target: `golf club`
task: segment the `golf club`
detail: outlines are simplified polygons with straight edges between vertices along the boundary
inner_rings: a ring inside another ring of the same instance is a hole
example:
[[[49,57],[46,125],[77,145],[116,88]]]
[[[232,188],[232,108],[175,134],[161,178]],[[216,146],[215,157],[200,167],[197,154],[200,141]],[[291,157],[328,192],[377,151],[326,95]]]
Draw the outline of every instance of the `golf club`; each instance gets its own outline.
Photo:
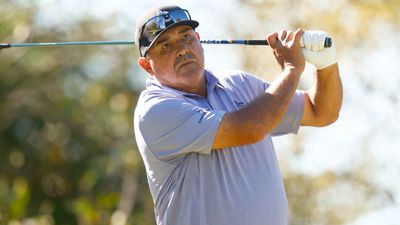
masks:
[[[53,42],[39,43],[41,42],[33,43],[0,43],[0,49],[6,48],[21,47],[50,47],[59,46],[94,45],[135,45],[135,41],[82,41],[78,42]],[[268,42],[265,40],[234,40],[224,39],[220,40],[216,39],[217,40],[201,40],[200,42],[203,44],[232,44],[253,45],[268,45]],[[331,38],[327,37],[324,43],[324,47],[327,48],[331,47],[332,43]]]

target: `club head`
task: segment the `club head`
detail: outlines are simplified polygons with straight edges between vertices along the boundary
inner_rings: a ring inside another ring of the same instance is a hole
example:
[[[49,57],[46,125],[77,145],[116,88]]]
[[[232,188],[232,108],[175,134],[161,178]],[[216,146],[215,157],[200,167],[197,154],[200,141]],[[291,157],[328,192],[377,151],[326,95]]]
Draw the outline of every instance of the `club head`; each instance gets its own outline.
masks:
[[[10,44],[6,43],[0,43],[0,51],[5,48],[10,48]]]

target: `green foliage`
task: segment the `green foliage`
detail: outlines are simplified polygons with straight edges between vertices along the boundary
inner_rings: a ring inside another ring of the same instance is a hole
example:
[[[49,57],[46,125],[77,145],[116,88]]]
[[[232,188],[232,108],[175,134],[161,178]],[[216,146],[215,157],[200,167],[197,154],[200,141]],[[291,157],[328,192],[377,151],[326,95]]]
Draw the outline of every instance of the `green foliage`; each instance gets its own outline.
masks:
[[[132,121],[133,110],[138,97],[138,83],[135,51],[128,47],[98,47],[21,48],[5,49],[0,52],[0,224],[53,224],[62,225],[119,224],[148,225],[154,224],[153,204],[148,189],[145,171],[134,141]],[[307,29],[324,29],[333,35],[339,49],[352,49],[363,45],[371,47],[383,37],[388,24],[398,27],[400,1],[396,0],[383,1],[363,0],[328,2],[310,0],[300,1],[276,1],[238,0],[239,4],[247,9],[249,15],[240,15],[241,19],[249,16],[249,20],[235,20],[236,14],[232,16],[232,36],[238,33],[242,36],[244,27],[264,27],[269,30],[253,29],[258,34],[247,34],[251,38],[281,29],[293,29],[301,26]],[[365,168],[361,167],[346,174],[327,173],[314,178],[286,170],[285,182],[294,224],[345,224],[368,207],[367,200],[380,192],[368,180],[368,173],[364,174]],[[79,40],[107,40],[108,28],[112,26],[114,20],[108,17],[106,21],[83,19],[66,27],[41,26],[37,24],[38,8],[33,1],[12,1],[0,0],[0,42],[37,42]],[[273,69],[275,59],[266,57],[265,47],[245,48],[238,54],[243,56],[244,69],[256,74],[277,74],[279,68]],[[248,21],[256,21],[260,24],[249,26]],[[342,198],[341,193],[350,193]]]
[[[40,48],[15,48],[2,50],[0,56],[0,225],[12,222],[32,220],[39,224],[109,224],[115,211],[120,210],[126,213],[131,224],[154,224],[153,209],[135,208],[136,206],[152,204],[146,182],[140,181],[139,176],[145,177],[143,165],[140,160],[134,139],[132,121],[133,110],[139,93],[132,88],[138,68],[134,66],[135,51],[127,47],[76,47]],[[67,31],[54,27],[42,27],[35,24],[34,19],[38,12],[33,4],[26,5],[0,1],[0,41],[5,42],[36,42],[66,40],[104,40],[105,27],[102,21],[83,20]],[[128,201],[128,207],[119,204],[126,197],[121,188],[125,178],[124,173],[127,177],[132,176],[131,185],[144,186],[137,189],[147,198],[136,198],[134,194]]]

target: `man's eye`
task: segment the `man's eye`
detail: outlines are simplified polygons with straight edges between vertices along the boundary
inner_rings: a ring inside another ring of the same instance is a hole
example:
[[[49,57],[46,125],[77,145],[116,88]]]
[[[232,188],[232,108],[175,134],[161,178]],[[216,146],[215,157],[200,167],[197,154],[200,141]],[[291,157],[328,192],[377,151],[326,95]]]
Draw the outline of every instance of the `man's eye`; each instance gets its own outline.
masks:
[[[161,48],[163,49],[161,50],[166,50],[170,48],[171,46],[171,44],[170,43],[167,43],[163,44]]]
[[[185,34],[183,37],[183,41],[185,41],[187,43],[191,42],[194,38],[193,37],[193,36],[189,34]]]

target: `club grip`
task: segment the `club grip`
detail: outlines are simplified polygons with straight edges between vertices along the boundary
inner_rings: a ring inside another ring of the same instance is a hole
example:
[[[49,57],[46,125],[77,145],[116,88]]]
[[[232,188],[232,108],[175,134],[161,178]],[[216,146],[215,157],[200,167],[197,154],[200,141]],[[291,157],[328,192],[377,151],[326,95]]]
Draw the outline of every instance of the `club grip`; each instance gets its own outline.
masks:
[[[245,44],[248,45],[269,45],[267,41],[268,40],[246,40]],[[328,38],[325,38],[324,45],[325,48],[330,48],[332,45],[332,39],[330,37],[326,37]]]
[[[326,48],[330,48],[332,45],[332,39],[330,37],[326,37],[324,43],[324,47]]]
[[[246,40],[246,43],[244,44],[249,45],[269,45],[267,41],[268,40]]]

